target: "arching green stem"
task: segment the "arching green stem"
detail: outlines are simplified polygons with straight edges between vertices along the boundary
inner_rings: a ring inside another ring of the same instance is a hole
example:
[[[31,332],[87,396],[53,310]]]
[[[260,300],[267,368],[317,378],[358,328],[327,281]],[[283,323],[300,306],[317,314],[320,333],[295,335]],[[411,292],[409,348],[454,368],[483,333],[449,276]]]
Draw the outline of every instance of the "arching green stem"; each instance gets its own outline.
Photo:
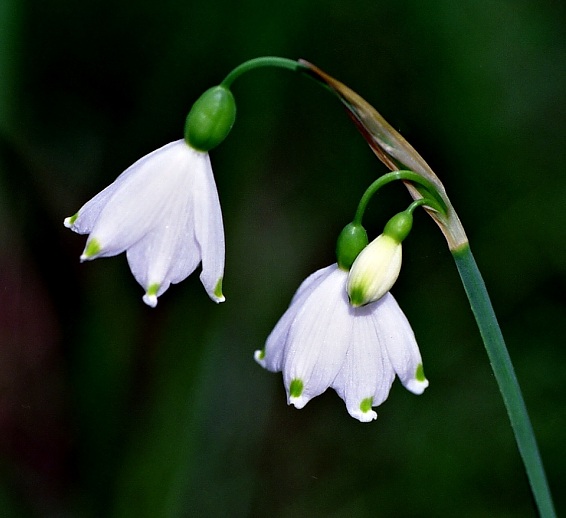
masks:
[[[229,73],[221,83],[220,86],[227,88],[229,88],[235,80],[243,74],[251,70],[264,67],[275,67],[282,68],[296,72],[299,71],[306,70],[307,67],[295,60],[284,58],[269,56],[257,58],[244,62]]]
[[[406,210],[405,212],[412,214],[418,207],[426,205],[430,207],[434,208],[437,203],[436,201],[428,198],[422,198],[412,202]]]
[[[396,180],[401,180],[411,182],[423,188],[426,192],[426,203],[419,200],[421,206],[425,204],[441,213],[445,213],[445,205],[441,198],[438,194],[434,185],[420,175],[414,172],[406,170],[401,170],[385,174],[372,183],[365,192],[360,201],[354,218],[353,223],[360,224],[364,213],[371,198],[380,188]]]

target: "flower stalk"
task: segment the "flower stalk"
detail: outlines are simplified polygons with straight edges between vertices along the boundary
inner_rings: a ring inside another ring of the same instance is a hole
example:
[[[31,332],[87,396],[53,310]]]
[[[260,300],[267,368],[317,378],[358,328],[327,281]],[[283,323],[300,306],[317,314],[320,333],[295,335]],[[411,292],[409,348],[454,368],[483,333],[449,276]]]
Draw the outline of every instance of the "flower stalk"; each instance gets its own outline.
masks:
[[[306,71],[308,67],[307,67],[300,61],[285,58],[270,56],[266,56],[252,59],[243,63],[231,71],[219,85],[226,88],[230,88],[233,82],[242,75],[249,71],[265,67],[274,67],[286,69],[294,72],[301,71]]]
[[[426,205],[431,209],[441,214],[446,214],[447,208],[443,199],[436,189],[435,185],[422,176],[412,171],[406,170],[398,170],[386,174],[380,177],[371,184],[365,192],[359,202],[354,219],[354,223],[360,223],[370,200],[376,192],[384,186],[396,180],[401,180],[405,182],[414,184],[419,190],[422,196],[419,200],[419,204]]]

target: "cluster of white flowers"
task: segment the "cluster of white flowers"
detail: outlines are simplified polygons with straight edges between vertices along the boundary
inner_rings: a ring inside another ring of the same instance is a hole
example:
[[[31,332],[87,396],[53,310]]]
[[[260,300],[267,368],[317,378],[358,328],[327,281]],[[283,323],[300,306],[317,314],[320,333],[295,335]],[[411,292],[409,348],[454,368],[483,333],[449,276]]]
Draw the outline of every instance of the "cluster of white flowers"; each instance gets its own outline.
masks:
[[[369,245],[362,225],[351,224],[344,229],[344,244],[351,238],[356,246],[345,246],[338,263],[318,271],[305,280],[295,295],[289,307],[267,340],[265,347],[254,354],[257,362],[270,371],[282,371],[289,403],[300,409],[311,399],[331,386],[345,402],[350,415],[365,423],[378,417],[372,408],[381,404],[387,397],[396,373],[407,390],[420,395],[428,385],[423,370],[421,356],[410,325],[389,290],[396,280],[401,266],[401,242],[410,228],[412,216],[402,213],[391,220],[381,236]],[[222,283],[224,268],[225,244],[221,209],[208,152],[225,138],[234,121],[235,107],[231,93],[225,87],[214,87],[201,97],[189,115],[184,139],[169,144],[143,157],[126,170],[112,183],[83,206],[75,215],[65,219],[64,225],[81,234],[89,234],[80,261],[112,256],[125,252],[133,275],[145,291],[143,301],[154,308],[158,299],[170,286],[185,279],[202,263],[201,282],[214,302],[223,302]]]

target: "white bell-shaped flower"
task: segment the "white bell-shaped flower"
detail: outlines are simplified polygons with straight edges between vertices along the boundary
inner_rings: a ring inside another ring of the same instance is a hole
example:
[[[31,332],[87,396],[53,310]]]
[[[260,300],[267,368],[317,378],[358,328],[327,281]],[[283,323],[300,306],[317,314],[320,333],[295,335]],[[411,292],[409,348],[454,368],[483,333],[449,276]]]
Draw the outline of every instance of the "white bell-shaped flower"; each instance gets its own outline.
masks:
[[[378,417],[372,408],[381,404],[387,397],[396,373],[407,390],[420,395],[428,385],[423,369],[421,356],[410,324],[392,296],[388,292],[377,301],[359,308],[350,304],[346,289],[348,273],[334,264],[313,274],[303,282],[286,311],[268,338],[264,349],[255,352],[255,360],[271,372],[282,371],[289,403],[300,409],[311,399],[332,387],[346,403],[349,414],[364,423]]]
[[[122,173],[116,180],[88,202],[73,216],[65,219],[64,225],[80,234],[90,234],[80,261],[117,255],[125,251],[133,275],[145,291],[144,302],[153,308],[157,303],[157,298],[167,290],[170,285],[185,280],[202,261],[201,281],[211,299],[218,303],[224,301],[222,289],[225,255],[225,244],[221,209],[208,153],[195,150],[182,139],[162,147],[139,160]]]

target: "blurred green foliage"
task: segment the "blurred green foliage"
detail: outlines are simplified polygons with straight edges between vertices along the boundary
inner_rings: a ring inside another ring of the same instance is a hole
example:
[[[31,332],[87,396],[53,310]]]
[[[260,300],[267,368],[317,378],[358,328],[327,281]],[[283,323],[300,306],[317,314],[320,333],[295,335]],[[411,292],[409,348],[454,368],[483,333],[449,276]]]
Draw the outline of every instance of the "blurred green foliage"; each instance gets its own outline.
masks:
[[[505,412],[451,257],[433,221],[420,212],[405,246],[403,272],[393,292],[413,324],[432,386],[418,399],[395,384],[375,423],[362,425],[350,418],[338,397],[330,391],[300,411],[286,406],[281,377],[261,370],[252,359],[305,275],[334,261],[335,237],[352,216],[361,193],[376,176],[385,172],[334,99],[312,82],[277,69],[252,72],[234,85],[239,117],[229,138],[212,154],[227,232],[226,303],[217,307],[208,300],[195,275],[169,290],[154,311],[145,307],[123,256],[82,265],[77,262],[85,240],[63,228],[62,221],[142,155],[181,136],[186,113],[196,98],[244,60],[270,54],[310,60],[364,96],[413,144],[443,180],[468,233],[501,322],[538,438],[559,513],[566,505],[560,483],[566,477],[563,446],[566,423],[561,374],[566,359],[564,297],[566,285],[565,4],[559,0],[387,1],[377,0],[199,2],[0,0],[0,512],[1,516],[232,517],[528,517],[536,514]],[[388,188],[372,202],[365,219],[371,239],[393,213],[406,207],[408,196],[401,186]]]

